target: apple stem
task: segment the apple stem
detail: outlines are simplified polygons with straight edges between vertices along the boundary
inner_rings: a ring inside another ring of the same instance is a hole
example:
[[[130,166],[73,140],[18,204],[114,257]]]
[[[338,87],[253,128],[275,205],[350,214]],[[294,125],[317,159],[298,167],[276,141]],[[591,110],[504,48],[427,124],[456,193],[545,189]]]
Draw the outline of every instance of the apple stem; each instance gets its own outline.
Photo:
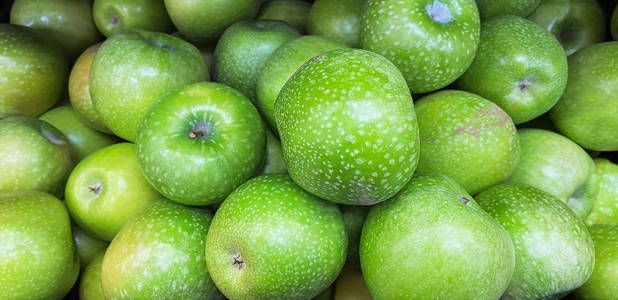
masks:
[[[519,82],[518,85],[519,90],[522,91],[527,90],[532,84],[532,80],[531,80],[527,78]]]
[[[194,126],[190,132],[189,131],[188,137],[192,139],[201,138],[206,138],[210,136],[212,132],[212,124],[209,122],[198,121]]]
[[[465,205],[466,204],[470,201],[469,199],[463,196],[462,196],[457,199]]]
[[[102,189],[102,184],[98,183],[97,183],[88,187],[91,193],[92,192],[97,195],[100,194],[100,193]]]
[[[233,261],[232,265],[236,266],[239,270],[243,269],[244,265],[244,260],[243,262],[242,258],[240,254],[237,254],[237,255],[233,257]]]

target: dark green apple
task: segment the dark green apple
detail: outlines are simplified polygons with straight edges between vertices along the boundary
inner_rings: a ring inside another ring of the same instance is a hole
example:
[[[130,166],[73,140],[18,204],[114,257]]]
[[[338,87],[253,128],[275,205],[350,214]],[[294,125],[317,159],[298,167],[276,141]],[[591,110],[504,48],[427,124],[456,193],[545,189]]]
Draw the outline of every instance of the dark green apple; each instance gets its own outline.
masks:
[[[365,221],[360,242],[360,256],[362,271],[369,290],[375,299],[498,299],[506,289],[513,274],[515,263],[514,248],[508,233],[478,205],[470,195],[452,179],[439,174],[422,174],[414,176],[399,194],[388,201],[372,207]]]
[[[360,269],[357,267],[346,267],[341,273],[338,278],[336,282],[335,287],[334,300],[373,300],[366,285]]]
[[[360,267],[359,254],[359,248],[361,233],[365,219],[369,211],[369,207],[363,206],[341,205],[340,207],[344,220],[345,227],[348,238],[348,248],[346,261],[346,265],[354,267]]]
[[[273,134],[269,130],[265,130],[266,136],[266,148],[263,160],[260,174],[287,174],[287,167],[283,155],[283,151],[279,139]]]
[[[261,0],[164,0],[167,11],[177,29],[191,40],[200,43],[214,43],[218,38],[229,26],[238,21],[252,19],[256,14]]]
[[[78,226],[72,224],[72,231],[73,239],[76,245],[76,249],[80,259],[81,268],[85,268],[90,262],[94,260],[99,252],[106,249],[109,243],[105,241],[100,240],[90,236]]]
[[[278,133],[274,116],[276,99],[281,89],[288,79],[306,62],[310,59],[320,54],[333,50],[348,48],[344,45],[321,37],[308,35],[292,40],[279,47],[267,60],[258,77],[256,90],[257,94],[257,105],[263,116],[276,133]]]
[[[456,181],[470,193],[475,194],[510,177],[516,166],[520,155],[520,148],[516,128],[508,114],[495,104],[479,96],[463,91],[448,90],[434,93],[424,97],[415,103],[420,131],[420,157],[418,171],[425,172],[437,172],[448,176]]]
[[[595,225],[588,227],[594,242],[595,252],[595,267],[588,281],[573,293],[575,299],[590,300],[613,300],[618,294],[618,285],[615,284],[618,282],[618,226],[614,225]]]
[[[28,27],[0,23],[0,118],[10,114],[21,114],[33,116],[37,116],[46,111],[58,101],[63,93],[68,73],[67,59],[60,49],[39,33]]]
[[[114,133],[125,140],[134,141],[139,124],[150,107],[159,97],[172,90],[190,83],[209,80],[209,75],[207,67],[198,49],[186,41],[168,34],[138,30],[120,32],[106,40],[99,49],[92,64],[90,75],[90,92],[94,105],[105,125]]]
[[[5,192],[24,190],[36,190],[51,193],[58,196],[62,195],[65,183],[75,163],[74,153],[67,139],[58,129],[46,122],[30,117],[16,115],[0,119],[0,171],[0,193]]]
[[[499,222],[509,233],[515,247],[516,261],[514,274],[507,290],[501,299],[558,299],[585,283],[592,272],[594,264],[594,249],[592,240],[584,223],[561,201],[550,194],[529,186],[508,184],[499,184],[484,191],[476,197],[480,206]]]
[[[610,23],[611,29],[611,33],[614,40],[618,40],[618,5],[617,5],[612,14],[611,19],[611,25]]]
[[[173,31],[174,27],[169,17],[164,4],[164,0],[134,0],[130,1],[122,0],[94,0],[93,9],[93,15],[94,21],[98,29],[106,36],[110,36],[121,31],[128,29],[140,29],[150,31],[155,31],[168,33]]]
[[[188,205],[208,205],[221,201],[237,187],[254,175],[260,166],[265,148],[265,136],[263,124],[256,109],[247,98],[237,91],[219,83],[196,83],[184,87],[168,94],[152,106],[141,124],[137,139],[137,156],[144,175],[159,192],[171,200]]]
[[[527,17],[529,15],[538,7],[542,0],[476,0],[476,1],[481,18],[485,20],[499,16],[512,15],[523,17]]]
[[[425,93],[440,89],[453,82],[465,72],[472,62],[477,52],[480,33],[480,20],[475,0],[404,0],[400,1],[380,0],[366,2],[361,19],[360,44],[361,48],[375,52],[384,56],[394,63],[402,72],[412,93]]]
[[[586,149],[600,151],[614,151],[618,149],[618,89],[618,42],[606,42],[590,46],[579,51],[569,57],[569,66],[567,86],[562,97],[550,113],[552,120],[560,132]]]
[[[516,124],[527,122],[549,111],[557,102],[565,89],[567,77],[567,58],[560,44],[547,32],[531,21],[515,16],[504,16],[484,23],[481,30],[481,41],[477,55],[470,67],[457,82],[458,87],[483,97],[495,103],[508,113]]]
[[[92,260],[85,268],[81,276],[79,287],[79,294],[80,300],[105,300],[105,298],[101,286],[101,267],[102,263],[105,253],[105,249],[100,250]]]
[[[217,290],[208,273],[206,265],[204,244],[212,217],[211,213],[205,210],[186,207],[168,200],[155,203],[125,225],[112,242],[106,251],[101,268],[101,286],[106,299],[206,299]]]
[[[258,15],[258,19],[269,20],[279,20],[284,21],[290,25],[301,33],[304,33],[311,4],[304,0],[269,0],[261,5]]]
[[[70,289],[77,279],[79,271],[79,260],[71,236],[71,228],[69,216],[65,207],[58,199],[46,193],[34,191],[0,193],[0,251],[0,299],[14,300],[61,299]]]
[[[570,55],[579,50],[588,46],[605,40],[606,28],[605,15],[601,7],[596,0],[544,0],[528,18],[555,36],[557,40],[561,43],[567,55]]]
[[[106,241],[111,241],[123,225],[132,217],[142,211],[152,203],[161,198],[161,195],[154,190],[142,175],[137,160],[135,145],[128,143],[120,143],[99,150],[81,161],[72,172],[66,185],[65,198],[67,206],[73,219],[81,228],[94,237]]]
[[[206,240],[206,262],[212,278],[222,293],[230,299],[309,299],[317,295],[334,281],[344,265],[346,254],[347,239],[343,219],[336,205],[313,196],[298,186],[286,175],[265,175],[253,179],[240,186],[224,201],[217,211],[210,227]]]
[[[275,50],[288,41],[298,37],[299,35],[298,31],[283,21],[263,20],[256,21],[241,21],[234,24],[225,31],[218,42],[215,51],[215,77],[217,81],[236,89],[246,95],[250,100],[254,101],[256,97],[256,92],[257,78],[265,63],[268,58]]]
[[[275,110],[276,123],[279,131],[288,172],[295,182],[311,193],[329,201],[345,204],[368,205],[383,201],[393,196],[405,185],[415,171],[419,156],[419,144],[418,127],[411,96],[401,72],[385,58],[369,51],[357,49],[334,50],[314,57],[295,73],[284,85],[276,101]]]
[[[100,34],[95,26],[92,15],[92,0],[15,0],[11,10],[10,20],[12,24],[27,26],[32,28],[51,38],[62,47],[70,59],[74,59],[88,47],[101,39]]]
[[[598,158],[594,160],[596,167],[596,174],[599,178],[599,184],[597,197],[591,212],[586,220],[587,224],[609,224],[618,225],[618,165],[615,164],[606,159]]]
[[[351,47],[359,47],[359,41],[361,22],[361,13],[365,0],[316,0],[312,5],[309,14],[307,24],[307,32],[312,35],[323,36],[332,40],[337,41]]]

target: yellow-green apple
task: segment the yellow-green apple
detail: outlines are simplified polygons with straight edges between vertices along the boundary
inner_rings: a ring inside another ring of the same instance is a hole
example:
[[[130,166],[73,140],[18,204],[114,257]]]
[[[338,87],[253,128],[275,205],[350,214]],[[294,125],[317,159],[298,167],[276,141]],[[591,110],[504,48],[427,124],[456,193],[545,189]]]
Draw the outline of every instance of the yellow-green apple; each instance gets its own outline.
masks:
[[[596,167],[596,174],[598,177],[599,182],[598,193],[591,212],[586,220],[587,224],[611,224],[618,225],[618,165],[606,159],[598,158],[594,160]]]
[[[307,32],[312,35],[323,36],[330,39],[344,44],[350,47],[359,47],[359,43],[361,16],[362,9],[366,0],[316,0],[311,6],[309,13],[307,24]]]
[[[168,33],[174,31],[174,26],[171,21],[166,10],[163,0],[134,0],[130,1],[120,0],[94,0],[93,9],[93,15],[94,21],[98,29],[106,36],[110,36],[121,31],[129,29],[138,29]]]
[[[594,225],[589,227],[590,232],[594,243],[595,251],[595,264],[593,272],[588,281],[573,293],[574,299],[589,300],[613,300],[618,294],[618,285],[615,284],[618,282],[618,226],[614,225]]]
[[[80,300],[106,300],[103,294],[101,286],[101,267],[102,263],[105,253],[105,249],[101,249],[95,256],[90,263],[88,263],[81,275],[79,286],[79,296]]]

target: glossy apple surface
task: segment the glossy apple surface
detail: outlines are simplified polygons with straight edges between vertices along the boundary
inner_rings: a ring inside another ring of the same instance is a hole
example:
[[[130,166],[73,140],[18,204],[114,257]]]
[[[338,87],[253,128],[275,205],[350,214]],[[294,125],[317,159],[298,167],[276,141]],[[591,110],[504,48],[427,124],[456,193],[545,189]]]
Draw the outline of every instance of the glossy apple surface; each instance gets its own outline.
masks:
[[[93,11],[93,15],[94,21],[98,29],[107,37],[124,30],[131,29],[137,29],[169,33],[173,31],[174,27],[167,13],[163,0],[134,0],[130,1],[118,0],[94,0]]]
[[[284,21],[301,33],[304,33],[311,4],[310,2],[303,0],[272,0],[264,2],[260,7],[260,10],[257,18],[264,20],[279,20]]]
[[[344,44],[350,47],[359,47],[360,28],[361,20],[361,13],[365,0],[318,0],[313,3],[309,12],[307,27],[307,32],[312,35],[323,36],[327,38]]]
[[[595,252],[595,265],[593,273],[587,282],[573,293],[575,299],[588,300],[612,300],[618,293],[618,285],[614,284],[618,281],[618,226],[614,225],[594,225],[589,227],[592,238],[594,242]]]
[[[587,224],[611,224],[618,225],[618,165],[606,159],[598,158],[594,160],[596,167],[596,174],[599,178],[599,182],[598,193],[592,211],[586,220]]]
[[[511,15],[526,17],[529,15],[538,7],[542,0],[502,0],[498,1],[494,0],[478,0],[476,1],[481,18],[485,20],[500,16]]]

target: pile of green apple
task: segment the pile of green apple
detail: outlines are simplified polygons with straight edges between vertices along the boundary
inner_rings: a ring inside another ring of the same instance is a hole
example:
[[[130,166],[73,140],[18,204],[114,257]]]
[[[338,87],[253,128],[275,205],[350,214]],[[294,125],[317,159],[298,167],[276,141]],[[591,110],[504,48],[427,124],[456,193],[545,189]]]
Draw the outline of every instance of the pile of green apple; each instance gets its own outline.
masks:
[[[608,0],[12,0],[0,5],[0,300],[94,299],[215,299],[250,300],[309,299],[448,300],[618,299],[618,40],[618,2]]]

